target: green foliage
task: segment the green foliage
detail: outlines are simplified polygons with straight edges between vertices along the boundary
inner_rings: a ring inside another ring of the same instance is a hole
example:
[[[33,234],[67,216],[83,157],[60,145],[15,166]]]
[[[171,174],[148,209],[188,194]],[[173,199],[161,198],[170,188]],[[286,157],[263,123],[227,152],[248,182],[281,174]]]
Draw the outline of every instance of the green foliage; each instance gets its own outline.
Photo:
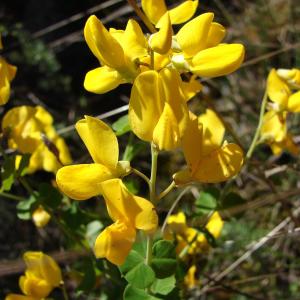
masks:
[[[151,287],[151,290],[154,294],[167,295],[175,288],[176,284],[176,279],[174,275],[172,275],[172,276],[161,279],[155,279]]]
[[[38,196],[37,197],[41,204],[43,204],[53,209],[57,208],[61,203],[63,198],[62,194],[55,188],[50,184],[46,183],[41,183],[39,186],[38,192]]]
[[[213,187],[209,187],[200,192],[200,196],[196,199],[195,203],[196,209],[196,213],[201,215],[202,214],[207,214],[217,209],[218,203],[218,199],[220,195],[220,193],[218,189]]]
[[[120,117],[117,121],[112,124],[112,128],[113,128],[117,136],[120,136],[130,131],[131,130],[129,122],[128,115],[123,115],[125,116]]]
[[[31,218],[32,213],[33,209],[37,206],[37,200],[35,196],[31,195],[28,199],[21,201],[17,204],[17,215],[19,219],[24,220],[30,220]]]

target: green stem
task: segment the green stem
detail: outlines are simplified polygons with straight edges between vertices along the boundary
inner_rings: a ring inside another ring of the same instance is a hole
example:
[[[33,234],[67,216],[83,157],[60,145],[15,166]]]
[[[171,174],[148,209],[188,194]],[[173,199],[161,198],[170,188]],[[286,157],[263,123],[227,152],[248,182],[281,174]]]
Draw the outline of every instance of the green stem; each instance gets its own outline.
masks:
[[[170,185],[163,191],[159,194],[157,198],[158,200],[158,201],[165,197],[168,193],[174,189],[176,185],[174,181],[172,181]]]
[[[267,90],[265,90],[264,96],[262,101],[261,108],[260,112],[258,125],[253,139],[250,146],[248,151],[246,155],[246,161],[250,159],[257,144],[258,139],[260,134],[261,128],[263,124],[263,119],[266,108],[267,102],[268,97]]]
[[[61,287],[62,292],[63,294],[64,300],[69,300],[69,299],[66,289],[65,285],[63,284]]]
[[[10,199],[12,199],[18,201],[23,201],[28,199],[18,196],[8,193],[4,192],[0,192],[0,196]]]
[[[150,186],[150,199],[151,203],[155,204],[157,200],[156,193],[156,187],[157,167],[158,151],[155,145],[152,142],[151,147],[151,159],[152,157],[151,164],[151,174],[149,188]],[[151,264],[152,258],[153,234],[149,234],[147,237],[147,241],[146,260],[146,264],[149,265]]]
[[[37,195],[36,190],[35,192],[24,177],[18,177],[18,179],[23,186],[29,194],[34,196],[36,197]]]
[[[133,173],[142,178],[149,186],[150,188],[150,180],[145,174],[134,168],[131,169]]]

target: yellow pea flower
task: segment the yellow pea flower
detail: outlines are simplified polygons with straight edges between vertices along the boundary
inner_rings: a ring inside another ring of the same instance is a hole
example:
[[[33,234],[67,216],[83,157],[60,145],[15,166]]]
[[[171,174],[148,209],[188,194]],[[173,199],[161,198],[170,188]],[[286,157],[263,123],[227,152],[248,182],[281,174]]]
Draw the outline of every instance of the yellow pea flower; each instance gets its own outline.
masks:
[[[24,253],[23,258],[26,266],[25,275],[21,275],[19,282],[20,288],[25,295],[11,294],[7,295],[5,299],[8,300],[41,300],[48,296],[52,290],[62,284],[62,278],[61,271],[59,267],[55,261],[49,256],[41,252],[28,251]]]
[[[300,91],[293,92],[294,89],[300,89],[299,84],[300,86],[300,70],[295,69],[289,70],[291,71],[285,70],[278,70],[272,69],[268,75],[267,84],[267,91],[269,99],[276,104],[272,106],[272,110],[281,111],[285,111],[297,113],[300,112]]]
[[[0,56],[0,105],[2,105],[6,104],[9,98],[10,94],[10,83],[14,78],[16,74],[17,70],[17,67],[8,63],[4,58]],[[0,34],[0,50],[3,49],[2,39]]]
[[[120,179],[113,179],[102,182],[99,186],[106,203],[107,209],[110,216],[115,223],[109,226],[97,237],[94,248],[95,255],[99,258],[105,257],[111,262],[117,265],[123,264],[134,243],[137,229],[142,230],[150,234],[156,230],[158,222],[158,218],[154,207],[151,202],[141,197],[132,195],[125,186]]]
[[[153,24],[157,24],[163,15],[167,12],[169,12],[170,18],[172,24],[180,24],[185,22],[191,18],[195,13],[198,6],[198,0],[187,0],[182,3],[174,8],[169,10],[167,9],[166,4],[164,0],[141,0],[142,8],[146,15]]]
[[[98,18],[94,15],[91,15],[87,21],[84,30],[85,39],[90,49],[102,66],[92,70],[87,73],[84,82],[85,89],[91,92],[101,94],[109,91],[124,83],[132,82],[139,72],[138,66],[136,62],[138,58],[143,57],[147,55],[147,41],[138,23],[132,19],[128,21],[125,31],[112,29],[108,31]]]
[[[262,143],[263,141],[270,145],[272,151],[274,155],[280,155],[285,149],[295,155],[299,154],[299,149],[295,143],[294,143],[292,135],[288,133],[287,128],[287,112],[279,113],[275,111],[271,110],[266,113],[263,118],[263,124],[260,133]]]
[[[233,72],[239,68],[244,58],[245,50],[243,45],[239,44],[227,44],[221,43],[225,35],[225,29],[220,23],[213,22],[214,14],[209,12],[199,15],[190,21],[181,28],[174,38],[174,44],[176,44],[177,54],[174,50],[174,54],[172,57],[172,62],[175,67],[181,70],[190,71],[198,76],[211,77],[223,76]]]
[[[72,199],[81,200],[85,200],[94,196],[101,194],[99,183],[114,178],[122,177],[129,173],[131,169],[128,161],[118,161],[119,157],[119,148],[117,138],[112,129],[99,119],[93,117],[85,116],[85,118],[77,122],[75,126],[77,131],[88,150],[94,162],[90,164],[83,164],[66,166],[62,168],[57,172],[56,179],[59,188]]]
[[[173,176],[176,184],[184,184],[192,181],[196,181],[208,183],[215,183],[225,181],[234,176],[239,172],[243,164],[243,151],[239,146],[233,143],[221,142],[223,141],[225,129],[221,121],[213,111],[207,108],[206,113],[198,118],[190,112],[190,120],[182,139],[182,144],[184,155],[188,165],[188,169],[178,172]]]
[[[178,214],[172,215],[168,218],[166,231],[163,238],[170,240],[175,236],[177,243],[176,251],[179,255],[188,245],[188,254],[192,255],[200,253],[206,250],[209,245],[207,240],[204,234],[200,233],[194,228],[188,226],[186,221],[186,217],[183,212],[179,212]],[[214,212],[207,223],[206,228],[212,235],[216,239],[220,236],[223,226],[223,221],[220,216],[218,212]]]
[[[32,219],[36,227],[42,228],[43,227],[47,225],[51,218],[51,215],[41,206],[40,206],[34,210],[32,214]]]
[[[60,164],[69,164],[71,161],[70,153],[63,139],[58,136],[53,126],[53,118],[45,109],[40,106],[33,107],[29,106],[19,106],[21,107],[16,107],[8,111],[5,115],[2,121],[2,131],[7,132],[8,136],[8,144],[10,148],[17,149],[22,153],[30,153],[31,155],[27,172],[32,173],[38,170],[44,169],[46,171],[55,173],[62,165]],[[43,140],[43,136],[53,144],[58,149],[59,161],[58,160],[54,153],[51,152]]]
[[[159,72],[152,70],[141,73],[135,80],[131,93],[129,107],[129,119],[133,132],[141,139],[149,142],[153,141],[160,150],[172,150],[180,145],[182,135],[188,121],[188,111],[185,98],[181,88],[181,80],[177,71],[173,69],[165,68]]]
[[[196,265],[192,265],[188,270],[187,273],[184,278],[184,283],[189,289],[193,288],[198,285],[199,285],[199,282],[196,277],[196,272],[197,270]]]

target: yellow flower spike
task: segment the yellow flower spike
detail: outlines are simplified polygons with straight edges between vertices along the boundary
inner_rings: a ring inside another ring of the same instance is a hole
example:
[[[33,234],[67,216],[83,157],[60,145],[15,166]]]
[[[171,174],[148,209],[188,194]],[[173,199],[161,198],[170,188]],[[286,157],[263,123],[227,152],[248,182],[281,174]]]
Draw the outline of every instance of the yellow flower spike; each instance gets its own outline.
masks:
[[[36,227],[42,228],[43,227],[47,225],[51,218],[51,215],[41,206],[40,206],[36,209],[35,209],[32,215],[32,219]]]
[[[216,22],[212,22],[208,33],[206,44],[205,48],[208,48],[217,46],[224,38],[226,34],[226,31],[224,27],[220,24]]]
[[[156,230],[158,222],[158,218],[155,210],[153,204],[149,201],[143,198],[136,196],[132,195],[125,186],[120,179],[112,179],[104,182],[100,184],[101,191],[106,203],[109,215],[114,221],[118,220],[129,225],[133,228],[140,229],[150,233]]]
[[[192,59],[190,63],[190,70],[195,74],[199,76],[210,77],[216,77],[230,74],[239,68],[244,59],[245,50],[243,45],[239,44],[219,44],[218,46],[205,49],[197,53]]]
[[[71,157],[67,146],[62,138],[58,136],[53,126],[53,118],[45,109],[39,106],[34,107],[28,106],[20,106],[9,110],[5,115],[2,121],[2,130],[8,134],[8,144],[10,148],[17,149],[22,153],[30,153],[31,155],[27,172],[31,173],[42,169],[46,171],[55,173],[62,165],[71,163]],[[45,143],[49,142],[58,149],[59,161],[57,158],[48,148]]]
[[[156,26],[159,26],[159,32],[155,33],[150,36],[149,43],[152,50],[160,54],[165,54],[170,50],[172,41],[172,33],[173,33],[169,14],[168,12],[164,14],[164,15],[160,20],[158,25]]]
[[[101,192],[98,184],[104,181],[114,178],[124,176],[130,172],[130,166],[129,162],[123,161],[118,161],[119,153],[119,148],[117,139],[112,129],[99,119],[87,116],[85,118],[77,122],[75,126],[81,138],[86,146],[94,161],[94,163],[88,164],[82,164],[62,167],[57,173],[56,180],[59,188],[67,195],[71,198],[77,200],[85,200],[97,195],[101,194]]]
[[[170,150],[178,146],[182,135],[188,120],[188,112],[184,97],[181,88],[181,80],[176,70],[165,68],[160,72],[152,71],[146,71],[140,74],[135,81],[132,89],[129,106],[129,118],[132,130],[140,139],[148,141],[155,141],[160,150]],[[175,130],[170,137],[166,135],[164,130]]]
[[[97,238],[95,242],[94,249],[95,256],[98,258],[105,258],[115,265],[122,265],[129,253],[135,240],[136,234],[135,229],[119,221],[109,226],[103,230]]]
[[[2,105],[6,104],[9,98],[10,92],[10,83],[14,78],[16,74],[17,69],[18,68],[6,62],[6,60],[0,57],[0,105]]]
[[[205,13],[193,19],[183,26],[179,31],[176,36],[177,41],[180,47],[186,58],[192,57],[205,48],[208,34],[209,32],[214,15],[213,13]]]
[[[196,181],[208,183],[215,183],[225,181],[236,175],[241,169],[243,162],[243,151],[237,144],[223,142],[223,145],[217,143],[221,143],[221,138],[223,131],[223,127],[220,120],[215,124],[219,124],[218,133],[216,138],[212,138],[211,134],[214,124],[205,124],[202,129],[202,125],[194,115],[190,114],[190,121],[184,133],[182,143],[184,155],[188,165],[188,170],[180,171],[173,175],[174,181],[179,185],[192,181]],[[202,119],[210,122],[216,122],[217,117],[212,111],[209,111]]]
[[[23,258],[26,265],[28,274],[44,280],[53,287],[58,287],[62,282],[62,276],[61,271],[58,265],[53,258],[41,252],[28,251],[24,253]]]
[[[283,79],[281,79],[277,74],[276,70],[272,69],[268,76],[267,83],[267,90],[268,96],[272,101],[278,105],[278,111],[286,109],[291,93],[290,89]]]

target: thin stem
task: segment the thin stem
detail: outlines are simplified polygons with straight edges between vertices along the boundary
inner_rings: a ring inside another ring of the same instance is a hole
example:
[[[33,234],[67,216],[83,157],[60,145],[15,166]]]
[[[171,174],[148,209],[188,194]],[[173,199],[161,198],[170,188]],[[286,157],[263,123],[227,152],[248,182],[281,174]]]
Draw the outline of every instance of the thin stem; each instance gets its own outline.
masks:
[[[150,180],[145,174],[134,168],[131,169],[133,173],[140,177],[150,186]]]
[[[63,284],[62,286],[61,284],[61,289],[63,294],[64,300],[69,300],[69,299],[66,289],[65,284]]]
[[[158,151],[153,142],[151,145],[151,159],[152,157],[151,164],[151,174],[149,187],[150,191],[150,199],[151,203],[155,204],[157,200],[156,197],[156,187],[157,167]],[[146,260],[146,264],[149,265],[151,264],[152,258],[153,234],[149,234],[147,237],[147,241]]]
[[[0,192],[0,196],[10,199],[12,199],[18,201],[23,201],[28,199],[18,196],[8,193],[4,192]]]
[[[37,195],[36,190],[35,192],[24,177],[18,177],[18,179],[23,186],[29,194],[35,196]]]
[[[268,96],[267,91],[267,89],[266,88],[264,95],[261,106],[258,125],[253,139],[250,146],[248,151],[246,155],[246,161],[250,159],[257,144],[258,139],[260,134],[261,128],[263,124],[263,118],[266,108]]]
[[[191,187],[186,187],[178,196],[175,200],[173,204],[168,212],[168,213],[161,228],[162,236],[164,233],[165,229],[167,225],[167,221],[169,217],[173,212],[175,208],[183,196],[190,188]]]
[[[157,200],[158,198],[158,201],[165,197],[168,193],[174,189],[176,185],[174,181],[172,181],[170,185],[162,192],[158,195]]]
[[[137,4],[136,1],[132,0],[127,0],[127,1],[131,7],[135,10],[136,13],[146,26],[149,30],[151,33],[155,33],[156,31],[155,27],[152,24],[148,18],[142,11]]]

